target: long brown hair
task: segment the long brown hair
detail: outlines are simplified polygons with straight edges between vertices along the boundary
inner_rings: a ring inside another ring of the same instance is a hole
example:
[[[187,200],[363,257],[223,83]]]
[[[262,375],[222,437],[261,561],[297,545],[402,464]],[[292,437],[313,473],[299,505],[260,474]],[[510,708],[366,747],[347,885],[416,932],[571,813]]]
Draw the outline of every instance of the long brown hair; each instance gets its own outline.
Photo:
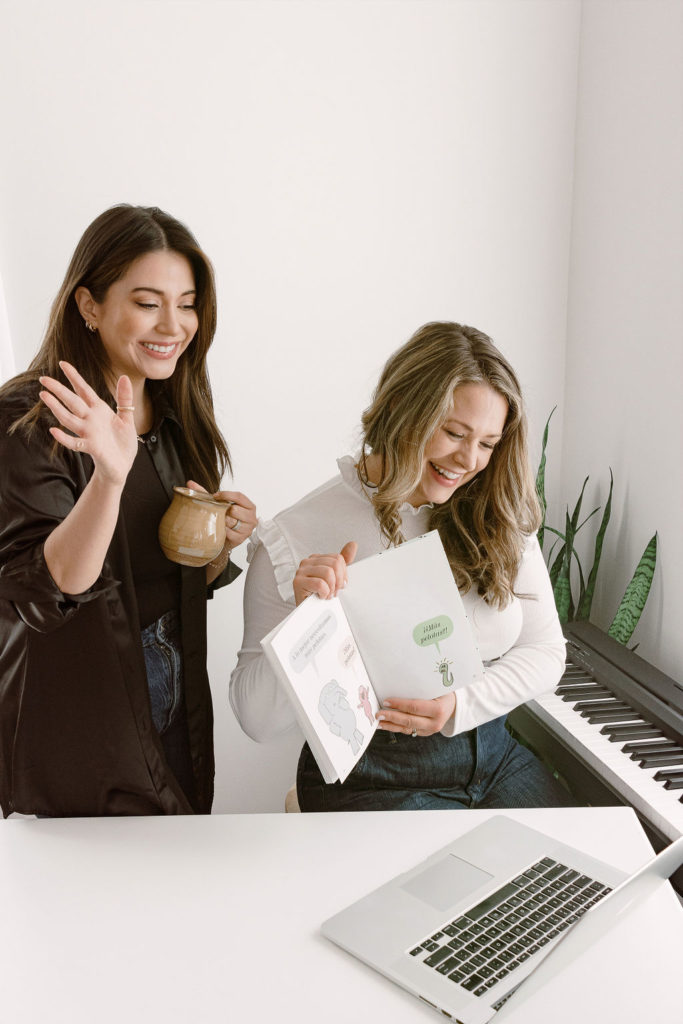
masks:
[[[541,514],[528,458],[526,417],[519,383],[513,369],[488,336],[471,327],[449,322],[435,322],[424,325],[386,363],[371,403],[362,416],[363,448],[358,475],[367,484],[366,454],[380,455],[381,477],[372,498],[382,532],[390,544],[402,543],[400,505],[410,497],[420,481],[426,445],[448,416],[455,387],[469,383],[486,383],[506,399],[508,411],[503,432],[485,469],[455,492],[448,501],[433,508],[429,526],[439,532],[459,589],[467,591],[473,586],[492,604],[502,608],[510,599],[527,536],[540,526]]]
[[[43,344],[28,369],[3,387],[0,395],[4,395],[23,385],[36,382],[39,375],[45,374],[67,382],[59,367],[61,359],[71,363],[105,401],[111,397],[107,385],[108,357],[98,335],[88,332],[75,299],[75,291],[82,286],[87,288],[96,302],[101,303],[111,285],[122,277],[134,261],[150,252],[171,251],[184,256],[190,264],[195,280],[198,329],[192,342],[179,358],[175,371],[167,381],[148,382],[152,396],[165,395],[179,420],[185,448],[188,474],[212,491],[216,490],[226,469],[232,470],[229,452],[225,441],[215,422],[212,394],[206,366],[206,357],[215,333],[217,319],[215,281],[212,265],[189,230],[176,219],[158,208],[119,204],[105,211],[89,225],[76,247],[61,287],[53,304]],[[11,427],[30,431],[42,419],[52,417],[41,401]]]

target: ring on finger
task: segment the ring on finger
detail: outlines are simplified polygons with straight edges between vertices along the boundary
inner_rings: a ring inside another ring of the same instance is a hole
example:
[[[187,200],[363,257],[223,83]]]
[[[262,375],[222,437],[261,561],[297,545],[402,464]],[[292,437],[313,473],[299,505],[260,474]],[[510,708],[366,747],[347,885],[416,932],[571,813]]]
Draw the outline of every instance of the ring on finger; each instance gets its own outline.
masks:
[[[232,527],[231,528],[234,532],[238,532],[240,531],[240,527],[241,525],[239,520],[235,516],[235,521]]]
[[[418,735],[417,728],[415,727],[413,727],[411,734],[411,738],[416,738]]]

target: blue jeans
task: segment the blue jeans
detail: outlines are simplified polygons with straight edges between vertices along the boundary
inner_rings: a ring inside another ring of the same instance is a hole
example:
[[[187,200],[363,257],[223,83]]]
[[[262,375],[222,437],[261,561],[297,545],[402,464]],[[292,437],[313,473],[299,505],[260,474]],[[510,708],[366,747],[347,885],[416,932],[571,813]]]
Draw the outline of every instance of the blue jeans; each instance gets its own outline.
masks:
[[[190,803],[194,803],[195,787],[188,733],[186,712],[183,691],[182,662],[182,646],[179,613],[173,610],[163,614],[157,621],[142,629],[141,636],[153,723],[160,737],[166,760]]]
[[[390,810],[544,807],[573,806],[575,801],[533,754],[510,736],[503,717],[450,739],[438,734],[423,739],[377,730],[367,750],[344,783],[326,784],[307,745],[302,749],[297,772],[297,791],[302,811]]]
[[[179,614],[175,611],[168,611],[156,621],[142,630],[141,638],[145,662],[153,723],[160,736],[168,729],[178,712],[182,697],[182,653]]]

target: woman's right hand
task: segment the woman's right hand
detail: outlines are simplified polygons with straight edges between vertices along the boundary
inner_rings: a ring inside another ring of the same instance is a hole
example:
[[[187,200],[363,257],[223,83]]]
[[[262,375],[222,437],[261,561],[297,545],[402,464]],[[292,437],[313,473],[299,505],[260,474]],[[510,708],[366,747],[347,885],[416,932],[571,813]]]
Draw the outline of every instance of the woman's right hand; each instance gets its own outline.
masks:
[[[313,593],[322,599],[333,598],[347,583],[346,566],[352,563],[356,555],[358,546],[356,542],[352,541],[346,543],[339,554],[320,555],[316,553],[301,561],[294,578],[293,584],[296,606]]]
[[[51,377],[39,377],[44,390],[39,393],[41,399],[68,433],[58,427],[50,427],[50,433],[62,445],[70,450],[85,453],[92,457],[97,475],[113,485],[122,487],[134,460],[138,444],[134,420],[132,384],[127,376],[121,376],[117,381],[116,401],[119,411],[115,412],[94,391],[71,364],[61,361],[60,366],[72,386],[73,390]]]

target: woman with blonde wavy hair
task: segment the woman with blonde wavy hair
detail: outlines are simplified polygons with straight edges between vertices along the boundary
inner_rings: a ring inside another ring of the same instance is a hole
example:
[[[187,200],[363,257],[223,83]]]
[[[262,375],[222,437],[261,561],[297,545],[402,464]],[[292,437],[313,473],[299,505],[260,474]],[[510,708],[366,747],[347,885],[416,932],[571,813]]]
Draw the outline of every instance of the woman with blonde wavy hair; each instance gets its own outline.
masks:
[[[564,643],[547,572],[535,534],[541,518],[528,458],[525,410],[516,374],[488,336],[469,326],[439,322],[426,324],[388,360],[363,420],[362,448],[358,456],[339,459],[340,474],[259,528],[245,587],[245,637],[231,681],[231,703],[245,732],[263,742],[294,726],[294,712],[262,654],[259,641],[310,593],[330,599],[346,584],[346,566],[358,555],[363,558],[436,528],[440,534],[486,669],[479,681],[432,700],[388,699],[379,711],[379,726],[366,752],[344,783],[325,784],[307,744],[302,750],[297,773],[297,796],[303,811],[546,806],[570,805],[570,797],[532,754],[514,740],[504,726],[508,711],[557,684],[564,668]]]

